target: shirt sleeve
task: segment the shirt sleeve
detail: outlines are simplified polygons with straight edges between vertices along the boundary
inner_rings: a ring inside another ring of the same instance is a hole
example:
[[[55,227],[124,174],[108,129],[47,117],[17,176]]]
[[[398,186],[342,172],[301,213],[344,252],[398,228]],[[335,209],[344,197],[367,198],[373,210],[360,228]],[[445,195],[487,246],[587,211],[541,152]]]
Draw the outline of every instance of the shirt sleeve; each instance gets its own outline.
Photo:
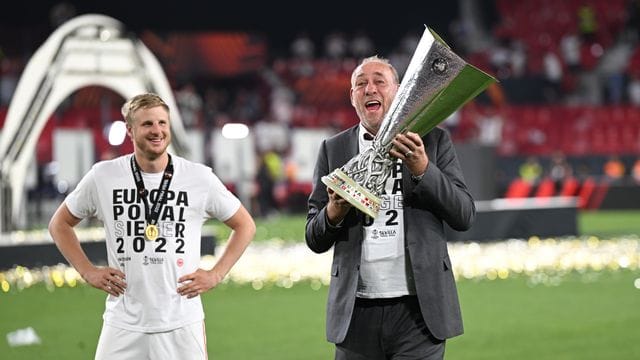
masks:
[[[226,188],[219,178],[213,173],[213,172],[209,172],[209,183],[210,185],[208,189],[207,196],[206,211],[208,216],[212,217],[224,222],[233,216],[237,212],[241,205],[240,200]]]
[[[92,168],[80,181],[72,192],[66,197],[65,202],[71,214],[78,218],[83,219],[88,217],[97,216],[97,191],[94,176],[94,169]]]

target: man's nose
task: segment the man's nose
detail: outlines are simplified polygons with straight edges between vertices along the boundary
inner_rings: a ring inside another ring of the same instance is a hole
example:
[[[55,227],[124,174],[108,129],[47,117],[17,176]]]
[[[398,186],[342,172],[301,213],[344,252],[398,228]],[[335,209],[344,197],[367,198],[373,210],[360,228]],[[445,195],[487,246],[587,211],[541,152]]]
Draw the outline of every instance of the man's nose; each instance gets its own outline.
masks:
[[[365,93],[368,94],[376,93],[377,91],[377,87],[376,85],[372,83],[368,83],[365,88]]]

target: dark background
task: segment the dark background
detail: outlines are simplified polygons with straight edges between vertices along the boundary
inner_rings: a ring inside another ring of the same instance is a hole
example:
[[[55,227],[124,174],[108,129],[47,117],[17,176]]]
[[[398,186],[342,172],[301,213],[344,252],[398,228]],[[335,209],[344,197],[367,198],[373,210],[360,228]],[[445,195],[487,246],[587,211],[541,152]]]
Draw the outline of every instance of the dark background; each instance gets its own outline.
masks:
[[[72,5],[76,15],[95,13],[111,16],[122,22],[133,32],[148,30],[156,32],[207,31],[249,31],[265,35],[274,51],[286,49],[296,34],[301,31],[307,31],[313,39],[319,41],[332,30],[339,30],[349,33],[364,29],[379,47],[390,48],[405,34],[411,30],[421,34],[426,24],[447,40],[450,22],[458,16],[458,1],[428,2],[405,2],[397,1],[376,3],[343,1],[302,1],[288,2],[266,1],[251,2],[241,1],[138,1],[125,1],[68,1],[63,3]],[[55,1],[10,1],[0,12],[0,44],[12,43],[22,47],[29,43],[41,44],[55,27],[51,15],[53,6],[63,2]],[[14,47],[5,45],[10,51]]]

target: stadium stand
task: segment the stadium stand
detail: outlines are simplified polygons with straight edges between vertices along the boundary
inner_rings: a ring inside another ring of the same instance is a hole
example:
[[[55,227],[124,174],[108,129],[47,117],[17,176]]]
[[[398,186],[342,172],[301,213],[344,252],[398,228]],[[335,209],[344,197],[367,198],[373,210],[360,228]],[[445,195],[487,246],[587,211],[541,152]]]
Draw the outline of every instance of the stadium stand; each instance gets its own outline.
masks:
[[[591,1],[585,0],[526,0],[521,1],[497,0],[477,3],[476,11],[485,11],[481,4],[494,6],[497,17],[493,23],[484,24],[488,38],[484,46],[466,47],[453,31],[447,32],[449,43],[471,63],[497,76],[500,83],[461,109],[457,125],[451,129],[455,143],[480,143],[488,113],[497,116],[500,128],[495,147],[500,197],[510,198],[554,196],[578,196],[580,209],[597,207],[607,195],[607,185],[602,183],[602,165],[608,156],[617,155],[630,168],[640,150],[640,104],[634,102],[632,94],[623,89],[618,98],[601,69],[618,47],[627,46],[627,55],[613,71],[627,85],[640,76],[640,45],[630,34],[640,28],[640,24],[629,23],[630,0]],[[285,88],[293,92],[288,128],[323,128],[344,129],[356,123],[357,119],[349,102],[350,73],[359,59],[348,51],[339,59],[327,57],[318,37],[314,38],[316,51],[311,58],[304,59],[271,47],[272,39],[256,31],[176,31],[154,32],[142,29],[142,39],[161,58],[176,92],[181,84],[190,80],[203,98],[214,89],[218,89],[215,104],[206,104],[202,110],[203,130],[218,127],[227,122],[246,122],[249,126],[267,117],[273,111],[270,98],[275,88]],[[92,128],[98,158],[129,151],[127,145],[115,149],[104,140],[104,125],[119,118],[119,98],[104,88],[93,86],[73,94],[49,121],[38,142],[36,155],[39,167],[51,161],[52,133],[55,127]],[[546,164],[555,151],[563,152],[576,173],[562,182],[557,190],[546,178],[534,186],[517,178],[517,164],[528,156],[536,156]],[[545,77],[545,55],[550,52],[559,56],[561,77],[558,95],[545,96],[549,89]],[[292,182],[285,191],[279,186],[279,198],[304,197],[310,190],[309,184]],[[376,48],[381,55],[402,61],[401,37],[389,42],[397,45]],[[578,45],[577,62],[566,56],[564,46],[572,41]],[[34,49],[37,37],[22,36],[34,43],[14,45],[14,49]],[[29,54],[6,48],[5,57],[19,59]],[[0,104],[0,127],[6,115],[8,104]],[[0,81],[11,80],[6,71],[0,74]],[[493,57],[497,52],[505,55],[501,60]],[[347,39],[355,37],[356,31],[346,34]],[[524,65],[515,60],[524,55]]]

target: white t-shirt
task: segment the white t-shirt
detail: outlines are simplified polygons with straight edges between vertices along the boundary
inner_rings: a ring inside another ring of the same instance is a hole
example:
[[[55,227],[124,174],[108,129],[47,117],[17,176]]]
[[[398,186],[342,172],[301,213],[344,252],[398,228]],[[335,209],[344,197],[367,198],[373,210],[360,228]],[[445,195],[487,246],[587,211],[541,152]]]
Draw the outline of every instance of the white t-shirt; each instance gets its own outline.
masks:
[[[402,162],[398,159],[394,164],[389,176],[386,181],[384,194],[381,194],[381,207],[376,218],[372,219],[367,216],[363,229],[362,255],[356,296],[364,298],[389,298],[415,294],[415,288],[411,271],[407,262],[408,258],[405,254],[404,219],[403,212],[402,177]],[[361,153],[371,146],[372,142],[364,140],[364,128],[360,125],[359,142],[359,148]]]
[[[78,218],[96,217],[103,222],[105,228],[107,253],[109,266],[125,272],[127,287],[124,294],[118,297],[108,295],[103,318],[106,324],[128,330],[146,332],[158,332],[171,330],[205,319],[200,296],[189,299],[177,293],[178,278],[198,270],[201,256],[201,229],[204,222],[211,217],[226,222],[240,207],[240,201],[222,183],[209,167],[172,155],[174,172],[167,196],[167,203],[162,207],[158,221],[159,237],[153,241],[146,240],[143,233],[146,226],[144,202],[138,196],[130,164],[131,154],[111,160],[99,162],[92,167],[65,201],[71,213]],[[154,202],[163,173],[143,173],[144,186],[150,194],[149,210]]]

